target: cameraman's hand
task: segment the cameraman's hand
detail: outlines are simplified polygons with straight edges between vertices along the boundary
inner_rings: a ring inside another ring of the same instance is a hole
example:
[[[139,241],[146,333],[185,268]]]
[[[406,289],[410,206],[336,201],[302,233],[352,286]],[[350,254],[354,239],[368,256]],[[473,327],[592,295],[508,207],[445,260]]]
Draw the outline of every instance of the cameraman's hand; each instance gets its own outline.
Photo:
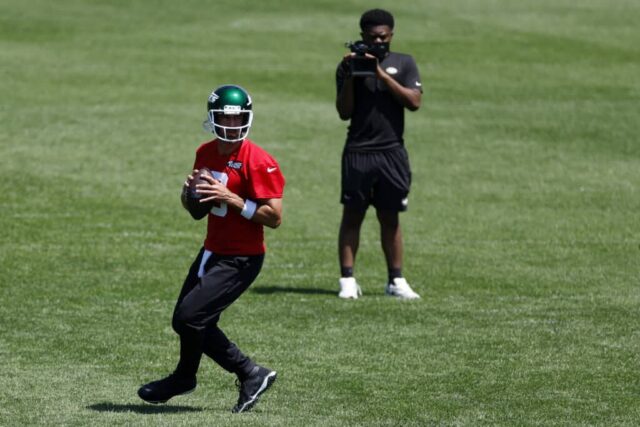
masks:
[[[415,111],[420,107],[421,99],[421,92],[417,89],[406,88],[399,83],[381,67],[378,58],[367,53],[367,57],[375,59],[377,64],[376,71],[376,77],[387,87],[394,98],[402,105],[411,111]]]
[[[384,71],[380,65],[380,63],[379,59],[375,56],[369,53],[365,53],[365,57],[376,61],[376,77],[381,80],[385,80],[385,77],[389,77],[387,73]]]
[[[353,53],[349,52],[343,56],[343,59],[341,63],[341,67],[344,73],[346,79],[347,78],[352,78],[351,71],[351,65],[350,63],[351,59],[356,55]]]

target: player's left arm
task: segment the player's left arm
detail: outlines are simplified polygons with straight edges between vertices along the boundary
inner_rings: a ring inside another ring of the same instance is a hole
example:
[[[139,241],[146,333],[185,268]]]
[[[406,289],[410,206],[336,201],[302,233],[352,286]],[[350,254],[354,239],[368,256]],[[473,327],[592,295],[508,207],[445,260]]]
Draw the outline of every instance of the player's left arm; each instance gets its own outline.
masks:
[[[200,202],[207,202],[213,200],[219,203],[226,203],[229,208],[237,212],[242,214],[243,209],[247,212],[245,205],[252,210],[255,208],[251,217],[247,219],[275,229],[281,224],[282,214],[282,198],[257,199],[253,201],[244,199],[230,190],[219,181],[212,177],[204,175],[203,179],[207,180],[209,184],[199,184],[197,192],[205,196]],[[256,203],[253,209],[251,203]]]
[[[251,220],[271,228],[275,229],[281,224],[282,216],[282,198],[272,198],[270,199],[260,199],[256,201],[258,206]]]

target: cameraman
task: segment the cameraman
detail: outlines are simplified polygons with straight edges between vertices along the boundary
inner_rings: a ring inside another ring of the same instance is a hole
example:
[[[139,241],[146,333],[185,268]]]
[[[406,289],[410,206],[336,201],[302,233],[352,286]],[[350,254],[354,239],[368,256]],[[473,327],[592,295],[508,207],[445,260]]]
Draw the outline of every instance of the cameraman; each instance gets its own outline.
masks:
[[[404,108],[415,111],[420,107],[422,91],[418,69],[413,58],[408,55],[388,51],[393,36],[394,18],[387,10],[374,9],[366,12],[361,16],[360,23],[362,42],[368,46],[367,52],[362,52],[359,42],[351,46],[352,52],[346,55],[337,67],[336,76],[337,95],[336,107],[342,121],[351,119],[342,158],[341,200],[343,211],[339,234],[339,257],[341,272],[339,297],[356,299],[362,293],[353,275],[354,266],[359,243],[360,229],[369,205],[374,205],[380,226],[382,246],[388,270],[385,294],[400,298],[413,299],[421,298],[409,285],[402,275],[403,245],[398,213],[407,210],[411,175],[407,153],[404,147]],[[362,60],[369,61],[371,66],[362,71]],[[367,76],[366,69],[373,70]]]

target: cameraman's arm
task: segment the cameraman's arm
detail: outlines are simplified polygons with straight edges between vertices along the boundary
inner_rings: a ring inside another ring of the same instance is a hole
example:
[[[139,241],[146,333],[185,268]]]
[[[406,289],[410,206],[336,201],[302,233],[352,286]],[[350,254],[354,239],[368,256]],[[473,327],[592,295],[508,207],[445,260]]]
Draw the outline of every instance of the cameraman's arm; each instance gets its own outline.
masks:
[[[336,99],[336,108],[340,118],[343,120],[347,120],[351,118],[353,111],[354,103],[354,99],[353,76],[350,75],[349,68],[349,59],[353,55],[349,54],[344,57],[344,58],[336,74],[336,78],[338,89],[338,93]]]
[[[415,111],[419,109],[421,102],[421,94],[420,90],[411,88],[406,88],[399,83],[388,74],[378,65],[377,72],[377,77],[384,82],[396,100],[411,111]]]
[[[411,111],[415,111],[419,109],[421,102],[421,97],[422,93],[420,89],[405,87],[383,70],[378,60],[376,74],[378,79],[382,81],[388,88],[395,99],[402,105]],[[414,63],[412,62],[407,65],[412,66],[410,71],[411,75],[415,77],[416,81],[419,81],[418,73]],[[375,59],[375,57],[367,53],[366,56]]]

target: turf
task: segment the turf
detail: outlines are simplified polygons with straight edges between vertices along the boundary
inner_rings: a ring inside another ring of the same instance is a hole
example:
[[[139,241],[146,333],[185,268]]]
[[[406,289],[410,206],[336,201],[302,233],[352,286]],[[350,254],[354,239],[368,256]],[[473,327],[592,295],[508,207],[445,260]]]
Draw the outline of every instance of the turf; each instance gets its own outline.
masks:
[[[336,298],[339,163],[346,127],[334,110],[334,71],[345,41],[358,38],[357,17],[371,5],[364,1],[156,1],[4,0],[0,6],[0,361],[0,425],[328,425],[394,426],[399,425],[637,425],[640,421],[640,223],[640,130],[640,7],[636,1],[508,0],[381,2],[397,16],[393,49],[416,57],[426,87],[421,110],[408,114],[406,139],[414,173],[409,212],[402,217],[406,250],[405,274],[423,300],[403,303],[383,296],[385,271],[373,212],[365,222],[356,273],[365,297],[347,303]],[[236,396],[232,377],[209,361],[203,361],[196,392],[160,406],[145,405],[136,397],[137,386],[171,372],[177,359],[177,342],[169,320],[182,279],[201,242],[205,225],[191,220],[178,201],[180,186],[192,163],[195,148],[208,137],[200,128],[207,94],[216,85],[233,82],[247,87],[255,100],[255,120],[250,136],[278,158],[287,178],[284,225],[267,233],[269,253],[259,281],[222,317],[221,327],[254,359],[279,371],[278,381],[251,414],[231,415]]]

